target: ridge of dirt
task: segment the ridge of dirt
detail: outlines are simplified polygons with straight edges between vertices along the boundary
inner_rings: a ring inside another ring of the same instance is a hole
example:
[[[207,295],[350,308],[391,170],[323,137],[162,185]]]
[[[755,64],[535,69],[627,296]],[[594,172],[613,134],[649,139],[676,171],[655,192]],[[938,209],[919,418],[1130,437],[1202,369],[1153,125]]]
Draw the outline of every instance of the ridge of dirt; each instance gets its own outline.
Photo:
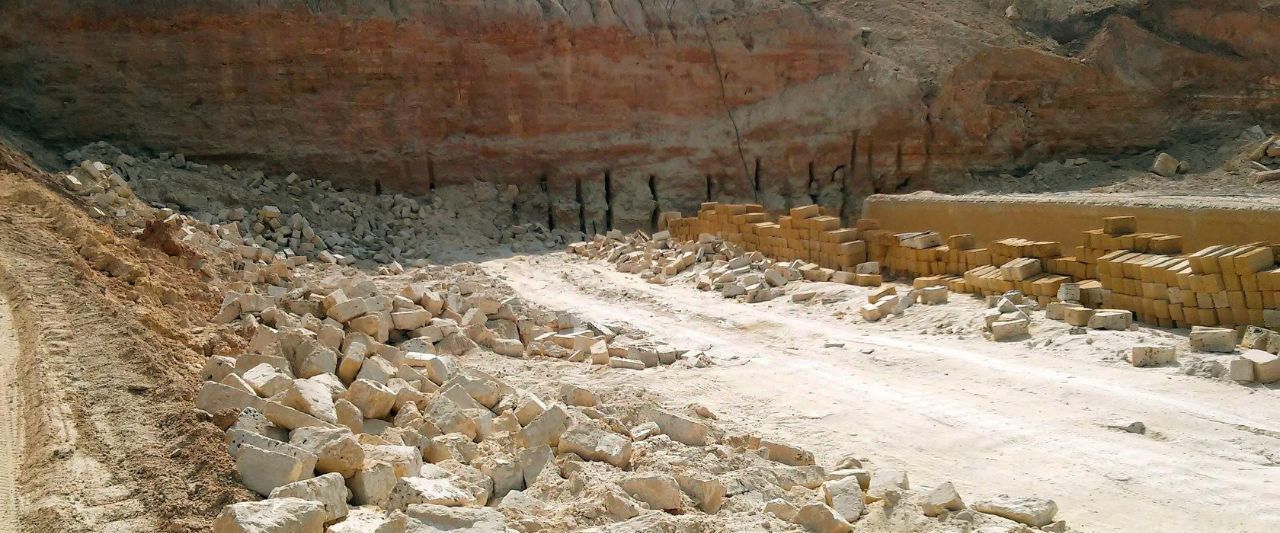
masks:
[[[217,293],[201,277],[155,247],[124,232],[92,221],[72,201],[46,188],[51,179],[7,143],[0,148],[0,291],[10,301],[17,344],[15,395],[20,398],[23,444],[12,449],[21,462],[17,478],[17,531],[206,531],[223,505],[251,497],[235,480],[233,465],[223,452],[222,434],[198,418],[191,406],[205,355],[227,350],[227,344],[238,342],[229,330],[202,327],[218,306]],[[80,253],[88,239],[96,240],[107,255],[142,272],[133,281],[112,277]],[[210,258],[205,274],[225,268]]]

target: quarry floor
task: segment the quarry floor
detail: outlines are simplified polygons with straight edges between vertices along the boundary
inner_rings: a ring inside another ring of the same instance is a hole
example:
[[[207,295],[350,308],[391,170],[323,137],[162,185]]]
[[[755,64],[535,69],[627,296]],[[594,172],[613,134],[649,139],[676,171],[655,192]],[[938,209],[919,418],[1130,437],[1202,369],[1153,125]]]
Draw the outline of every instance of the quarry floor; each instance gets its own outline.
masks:
[[[729,423],[811,449],[822,463],[850,453],[873,459],[874,466],[907,468],[913,485],[930,486],[952,480],[967,500],[1004,493],[1050,497],[1059,502],[1061,518],[1082,531],[1274,531],[1280,527],[1280,510],[1260,504],[1280,496],[1280,390],[1185,375],[1176,367],[1136,369],[1120,358],[1135,343],[1160,342],[1186,348],[1185,334],[1142,327],[1135,331],[1070,334],[1065,324],[1038,318],[1028,341],[995,344],[976,335],[972,322],[982,307],[980,300],[959,294],[943,306],[914,306],[903,316],[870,325],[855,317],[868,289],[823,283],[791,283],[787,291],[816,290],[820,294],[809,304],[792,303],[788,297],[761,304],[744,304],[696,289],[688,279],[656,286],[604,264],[557,253],[543,256],[518,256],[487,261],[481,265],[526,300],[608,324],[624,323],[675,346],[705,350],[717,363],[706,369],[655,369],[633,372],[568,363],[497,358],[488,364],[497,370],[526,379],[580,380],[584,386],[638,386],[680,401],[704,403]],[[1116,428],[1138,420],[1147,426],[1145,435]]]

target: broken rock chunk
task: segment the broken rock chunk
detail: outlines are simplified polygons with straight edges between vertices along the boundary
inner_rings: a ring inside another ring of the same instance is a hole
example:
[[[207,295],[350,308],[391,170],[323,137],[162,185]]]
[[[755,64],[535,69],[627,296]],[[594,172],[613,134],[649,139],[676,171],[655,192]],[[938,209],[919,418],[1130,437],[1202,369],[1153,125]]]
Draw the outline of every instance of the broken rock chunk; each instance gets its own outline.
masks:
[[[237,503],[224,507],[213,525],[213,532],[220,533],[298,532],[303,533],[317,533],[323,530],[326,519],[325,506],[321,503],[298,498],[286,497]]]
[[[694,500],[701,511],[710,514],[717,513],[723,504],[726,492],[726,486],[719,480],[709,476],[690,474],[680,474],[675,477],[679,487]]]
[[[791,521],[813,532],[820,533],[846,533],[852,530],[852,526],[838,515],[832,508],[822,503],[813,503],[800,508],[795,514]]]
[[[960,496],[951,482],[945,482],[934,489],[920,499],[919,504],[923,513],[927,516],[934,517],[939,515],[947,511],[958,511],[964,508],[964,504]]]
[[[320,476],[295,482],[278,487],[271,492],[270,498],[298,498],[319,503],[324,506],[326,517],[325,522],[332,522],[347,516],[348,510],[347,504],[350,494],[341,475],[336,473],[331,473]]]
[[[1057,505],[1053,500],[1041,498],[1015,497],[1001,495],[994,498],[980,501],[972,506],[974,510],[984,513],[1003,517],[1033,527],[1040,527],[1052,523],[1057,511]]]
[[[274,451],[266,450],[250,444],[242,444],[236,459],[236,469],[246,487],[264,496],[269,496],[274,489],[312,476],[315,462],[314,457],[296,456]]]
[[[307,427],[294,430],[290,436],[290,443],[317,456],[315,470],[325,473],[336,473],[346,478],[354,476],[364,464],[364,450],[354,434],[346,428],[332,428]]]
[[[397,478],[394,467],[388,463],[380,461],[366,461],[349,480],[349,486],[352,493],[352,502],[357,505],[370,505],[385,506],[388,499],[397,482]]]
[[[619,484],[630,496],[649,505],[650,509],[661,510],[681,509],[681,491],[675,479],[666,475],[649,473],[633,475],[623,480]]]
[[[413,504],[430,504],[454,507],[467,505],[475,503],[475,496],[467,490],[457,485],[450,479],[431,479],[420,477],[405,477],[398,480],[388,499],[388,508],[394,510],[404,510]]]
[[[366,419],[380,419],[387,416],[395,403],[396,394],[383,384],[367,380],[355,380],[343,397],[357,407]]]
[[[825,503],[832,509],[844,520],[848,522],[856,522],[865,509],[865,505],[863,492],[856,477],[851,476],[838,480],[825,482],[822,486]]]
[[[571,428],[559,437],[558,450],[559,454],[574,453],[583,458],[589,460],[607,462],[619,468],[624,468],[629,465],[632,451],[630,440],[619,435],[584,424],[577,424]]]
[[[508,531],[506,520],[502,514],[496,509],[487,507],[477,508],[465,508],[426,504],[410,505],[404,512],[410,518],[425,526],[427,531],[496,532]]]

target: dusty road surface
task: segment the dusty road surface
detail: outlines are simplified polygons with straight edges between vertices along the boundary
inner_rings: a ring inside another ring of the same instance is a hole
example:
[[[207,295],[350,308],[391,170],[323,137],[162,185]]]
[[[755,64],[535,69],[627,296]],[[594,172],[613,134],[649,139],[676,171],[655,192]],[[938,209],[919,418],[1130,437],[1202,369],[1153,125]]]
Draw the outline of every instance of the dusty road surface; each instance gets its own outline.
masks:
[[[0,292],[0,533],[9,533],[17,531],[17,476],[20,463],[19,452],[21,446],[20,427],[15,415],[19,412],[19,397],[15,381],[19,344],[12,318],[12,312],[4,296]]]
[[[762,304],[743,304],[695,289],[687,280],[655,286],[606,264],[554,254],[489,261],[484,267],[510,284],[520,296],[542,305],[608,323],[627,323],[675,346],[705,349],[718,363],[709,369],[649,370],[619,378],[624,371],[583,372],[581,379],[613,384],[631,382],[683,401],[705,403],[728,419],[751,423],[754,431],[803,445],[827,460],[849,453],[875,458],[877,466],[909,469],[913,485],[928,486],[952,480],[969,501],[1002,492],[1055,498],[1069,524],[1087,531],[1276,531],[1280,526],[1280,508],[1261,503],[1280,499],[1280,390],[1252,388],[1180,373],[1178,368],[1135,369],[1119,359],[1118,352],[1143,341],[1186,342],[1169,333],[1153,330],[1069,335],[1064,326],[1039,318],[1031,342],[993,343],[971,333],[979,302],[958,294],[945,306],[909,309],[907,316],[873,325],[854,318],[867,289],[842,287],[844,302],[796,304],[785,298]],[[1138,420],[1148,431],[1139,435],[1113,427]],[[828,287],[829,283],[789,285],[789,291]]]

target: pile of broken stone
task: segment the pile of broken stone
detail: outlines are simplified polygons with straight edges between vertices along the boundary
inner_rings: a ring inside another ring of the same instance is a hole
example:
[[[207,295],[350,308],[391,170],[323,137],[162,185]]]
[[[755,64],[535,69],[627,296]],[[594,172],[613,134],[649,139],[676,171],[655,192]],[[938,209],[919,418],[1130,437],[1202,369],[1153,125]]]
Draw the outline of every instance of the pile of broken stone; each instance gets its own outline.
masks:
[[[668,231],[658,231],[651,236],[639,231],[626,236],[616,229],[604,235],[596,235],[591,241],[570,244],[567,251],[590,259],[603,260],[614,264],[618,271],[638,274],[649,283],[665,284],[696,265],[702,266],[693,277],[699,290],[719,292],[722,296],[748,303],[755,303],[773,300],[783,294],[783,287],[789,283],[803,278],[806,270],[818,268],[803,261],[780,262],[768,258],[759,252],[746,252],[740,247],[709,234],[702,234],[697,241],[679,243],[671,239]]]
[[[673,410],[627,394],[601,394],[569,383],[561,386],[557,397],[543,397],[464,363],[471,358],[527,355],[556,346],[589,362],[612,351],[604,326],[576,326],[562,316],[522,318],[519,302],[495,298],[480,287],[445,274],[446,281],[409,281],[391,296],[370,279],[341,277],[303,283],[286,274],[276,285],[261,288],[240,280],[216,320],[236,323],[252,337],[244,354],[210,356],[196,406],[223,428],[242,483],[266,499],[228,505],[216,519],[214,531],[560,531],[613,526],[632,531],[677,527],[724,529],[780,530],[798,526],[812,531],[841,532],[904,511],[940,530],[1016,531],[1025,524],[1062,531],[1052,500],[999,497],[967,507],[950,483],[914,493],[904,472],[868,469],[851,457],[828,469],[817,465],[812,452],[750,434],[731,434],[715,422],[715,415],[699,404]],[[527,354],[517,354],[516,345],[528,343]],[[565,348],[556,338],[571,339]]]
[[[1280,381],[1280,333],[1270,329],[1252,325],[1239,328],[1193,326],[1188,337],[1188,348],[1193,355],[1186,366],[1187,373],[1200,373],[1241,383],[1271,383]],[[1133,329],[1133,314],[1125,309],[1089,309],[1080,304],[1080,290],[1078,284],[1065,283],[1060,286],[1056,301],[1049,303],[1045,309],[1045,317],[1052,320],[1061,320],[1074,327],[1101,330],[1124,331]],[[1134,367],[1150,367],[1179,364],[1177,348],[1173,345],[1145,343],[1130,347],[1127,359]]]
[[[581,232],[559,229],[552,231],[537,223],[514,225],[499,222],[511,218],[511,203],[519,191],[514,187],[479,181],[464,185],[438,187],[428,196],[345,190],[326,180],[304,178],[295,173],[272,177],[261,171],[198,164],[177,153],[159,153],[153,157],[129,155],[102,141],[63,154],[74,167],[66,183],[68,189],[85,196],[106,215],[122,216],[142,208],[166,208],[186,214],[215,229],[225,241],[224,248],[248,258],[277,254],[287,258],[297,255],[328,263],[378,265],[425,265],[427,258],[441,247],[451,250],[482,249],[505,243],[516,251],[541,251],[583,238]],[[86,175],[99,186],[86,185]]]
[[[912,306],[918,303],[926,305],[939,305],[947,303],[950,291],[944,286],[932,286],[909,289],[905,294],[899,294],[893,285],[884,285],[872,291],[867,295],[867,303],[860,307],[859,311],[862,318],[869,322],[875,322],[890,316],[901,316]]]
[[[1276,168],[1280,163],[1280,136],[1272,135],[1265,140],[1253,146],[1247,154],[1248,165],[1253,172],[1252,177],[1255,183],[1259,183],[1280,180],[1280,168]]]
[[[135,195],[129,183],[111,166],[98,161],[82,160],[61,177],[61,184],[69,191],[84,198],[90,206],[90,213],[101,219],[106,218],[120,219],[128,225],[137,229],[144,227],[147,220],[154,215],[155,209]]]
[[[1022,339],[1028,337],[1031,318],[1031,313],[1038,308],[1035,300],[1026,298],[1021,292],[1014,290],[998,296],[988,296],[986,300],[988,307],[981,315],[984,330],[992,341],[1002,341]]]

